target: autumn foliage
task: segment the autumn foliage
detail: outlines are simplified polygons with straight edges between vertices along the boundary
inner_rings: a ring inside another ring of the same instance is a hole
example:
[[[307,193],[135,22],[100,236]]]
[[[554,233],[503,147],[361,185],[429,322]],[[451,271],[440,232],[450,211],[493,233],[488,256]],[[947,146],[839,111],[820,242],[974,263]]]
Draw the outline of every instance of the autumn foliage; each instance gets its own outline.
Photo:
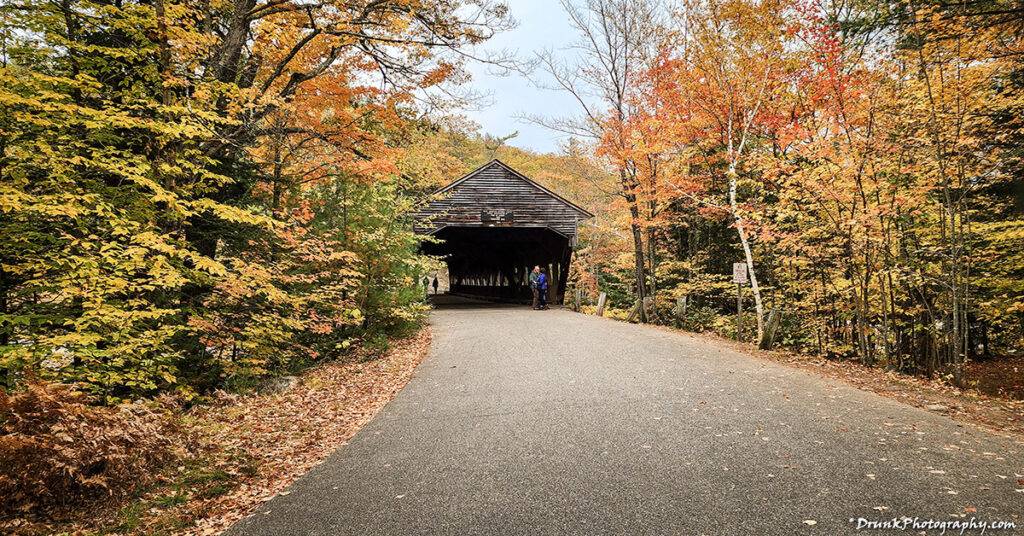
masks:
[[[366,338],[379,339],[418,322],[425,310],[417,283],[426,269],[405,216],[418,198],[440,180],[436,170],[424,168],[411,142],[430,120],[418,112],[421,101],[443,111],[452,85],[462,79],[462,56],[507,23],[502,4],[420,1],[302,3],[287,1],[194,2],[190,0],[115,3],[80,0],[61,3],[21,0],[0,8],[0,383],[15,390],[30,374],[52,382],[73,383],[109,405],[172,391],[191,398],[223,386],[245,385],[347,352]]]
[[[651,295],[650,318],[772,345],[779,343],[803,351],[926,375],[941,375],[960,383],[966,360],[1015,354],[1024,342],[1020,302],[1024,294],[1019,242],[1022,220],[1020,153],[1020,27],[1014,6],[997,1],[963,5],[924,2],[847,4],[822,1],[692,0],[665,14],[658,30],[635,36],[634,49],[646,47],[642,73],[629,85],[625,105],[604,114],[596,154],[627,178],[622,199],[609,199],[605,211],[620,216],[604,225],[645,230],[644,250],[594,234],[584,233],[581,278],[597,281],[619,307],[629,308],[637,295]],[[749,275],[744,320],[736,320],[736,288],[731,282],[732,263],[745,263]],[[631,257],[645,266],[642,287],[627,272]],[[618,5],[612,0],[595,0],[588,5]]]
[[[417,328],[427,308],[420,280],[435,261],[422,257],[407,215],[423,195],[454,175],[457,159],[440,159],[419,143],[459,100],[456,87],[466,76],[462,65],[478,45],[509,24],[505,5],[487,0],[466,2],[408,0],[300,2],[288,0],[193,1],[17,0],[0,4],[0,449],[0,490],[6,515],[119,495],[144,483],[171,454],[166,420],[144,409],[146,402],[167,393],[193,406],[225,390],[247,391],[272,379],[330,359],[381,354],[391,337]]]
[[[166,412],[135,404],[112,408],[94,405],[82,394],[65,385],[50,385],[34,383],[12,396],[0,392],[0,458],[7,461],[0,465],[0,512],[3,516],[30,511],[38,513],[53,509],[73,507],[85,501],[103,498],[120,498],[127,492],[153,479],[161,465],[174,455],[174,431]]]

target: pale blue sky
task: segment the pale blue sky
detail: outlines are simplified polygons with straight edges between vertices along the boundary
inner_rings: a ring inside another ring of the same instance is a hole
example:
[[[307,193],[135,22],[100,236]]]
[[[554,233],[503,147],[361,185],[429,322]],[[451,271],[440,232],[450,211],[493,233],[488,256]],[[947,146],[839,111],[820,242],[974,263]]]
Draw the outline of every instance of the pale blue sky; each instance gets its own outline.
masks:
[[[519,130],[519,136],[509,142],[510,145],[542,152],[555,152],[566,139],[564,135],[516,118],[519,114],[530,114],[548,117],[562,117],[575,114],[579,111],[573,98],[561,92],[536,88],[526,77],[514,73],[507,76],[497,76],[482,65],[475,64],[468,67],[474,77],[471,83],[474,90],[491,93],[487,104],[479,110],[468,110],[464,114],[480,125],[482,132],[503,136]],[[487,43],[486,49],[515,51],[521,58],[532,58],[536,50],[552,49],[557,53],[576,40],[576,34],[557,0],[508,0],[510,11],[518,23],[516,29],[500,34]],[[537,71],[531,76],[545,80],[544,73]]]

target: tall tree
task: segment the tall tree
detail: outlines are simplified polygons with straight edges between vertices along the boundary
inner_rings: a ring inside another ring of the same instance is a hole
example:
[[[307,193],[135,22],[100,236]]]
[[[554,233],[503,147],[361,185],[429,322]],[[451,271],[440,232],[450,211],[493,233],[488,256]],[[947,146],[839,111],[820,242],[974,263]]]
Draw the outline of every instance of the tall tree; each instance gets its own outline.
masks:
[[[569,93],[581,107],[581,115],[573,118],[533,118],[536,122],[558,131],[608,145],[607,155],[619,178],[620,192],[629,213],[633,245],[635,288],[639,317],[642,322],[647,322],[647,312],[643,304],[648,292],[648,273],[644,243],[644,220],[637,166],[627,150],[632,141],[622,127],[633,117],[641,73],[646,69],[656,50],[662,7],[659,2],[651,0],[585,0],[581,5],[569,0],[562,0],[562,5],[579,37],[573,49],[579,53],[575,60],[565,60],[548,51],[539,54],[538,59],[555,84],[551,88]]]
[[[745,176],[756,180],[758,172],[753,162],[757,151],[771,150],[771,138],[778,129],[789,120],[790,101],[787,97],[795,66],[788,47],[783,16],[788,6],[783,2],[752,2],[744,0],[710,0],[689,2],[675,17],[680,28],[675,46],[664,50],[661,56],[659,70],[670,70],[670,75],[658,74],[660,81],[655,86],[662,99],[662,118],[676,125],[665,132],[678,137],[675,142],[678,147],[699,147],[700,151],[686,153],[700,159],[709,151],[721,162],[727,188],[726,202],[741,246],[755,304],[758,341],[764,335],[764,309],[755,257],[753,219],[741,199],[740,184]],[[707,172],[719,173],[718,167],[706,167]]]

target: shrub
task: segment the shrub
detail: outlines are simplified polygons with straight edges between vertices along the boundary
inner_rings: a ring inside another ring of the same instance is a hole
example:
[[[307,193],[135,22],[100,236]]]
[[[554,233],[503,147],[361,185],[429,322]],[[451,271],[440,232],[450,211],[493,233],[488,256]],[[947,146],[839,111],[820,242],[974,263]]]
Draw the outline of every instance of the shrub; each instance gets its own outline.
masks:
[[[115,407],[90,406],[88,397],[67,385],[38,383],[30,383],[25,390],[11,394],[0,391],[0,459],[5,460],[0,466],[0,515],[6,517],[16,513],[43,513],[57,507],[68,507],[102,497],[122,495],[147,481],[149,476],[158,473],[154,470],[171,459],[173,424],[167,413],[148,408],[141,404],[125,404]]]
[[[714,308],[701,306],[694,306],[689,308],[686,316],[682,321],[682,327],[687,330],[697,332],[704,332],[709,331],[716,327],[716,324],[719,318],[719,314]]]
[[[737,318],[735,314],[718,316],[714,322],[713,331],[720,336],[731,339],[737,339],[737,329],[741,329],[739,339],[745,341],[756,341],[757,335],[757,322],[755,313],[745,311],[742,316],[741,325],[737,326]]]

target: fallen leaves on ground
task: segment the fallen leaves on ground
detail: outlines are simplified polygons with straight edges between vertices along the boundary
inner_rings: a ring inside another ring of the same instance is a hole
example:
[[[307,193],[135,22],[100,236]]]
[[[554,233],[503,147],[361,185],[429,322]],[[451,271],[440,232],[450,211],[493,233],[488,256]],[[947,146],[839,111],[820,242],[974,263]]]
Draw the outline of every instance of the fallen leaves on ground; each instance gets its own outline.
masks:
[[[249,477],[240,474],[239,483],[231,492],[211,499],[193,499],[183,507],[198,513],[196,525],[183,532],[190,534],[218,534],[253,511],[263,502],[280,493],[296,479],[345,443],[383,407],[410,379],[415,368],[427,353],[430,341],[429,329],[423,329],[416,336],[395,342],[385,356],[371,361],[326,364],[304,374],[297,386],[281,394],[241,397],[225,397],[224,404],[205,409],[196,416],[200,429],[205,431],[207,442],[230,454],[242,453],[257,469],[255,474]]]
[[[977,390],[989,395],[1020,400],[1024,400],[1024,355],[993,358],[980,361],[971,361],[966,364],[965,375],[969,381],[975,381]]]
[[[360,358],[326,363],[303,372],[293,386],[281,393],[240,395],[220,393],[212,404],[197,407],[181,416],[183,431],[179,439],[187,453],[158,476],[158,483],[143,490],[127,504],[99,504],[94,508],[77,510],[77,517],[44,524],[22,519],[4,526],[2,532],[22,534],[170,534],[217,535],[276,495],[287,494],[286,487],[350,439],[364,425],[409,381],[416,367],[427,354],[431,338],[428,327],[407,339],[395,340],[383,356],[373,359]]]
[[[709,333],[687,332],[664,326],[654,326],[659,329],[680,333],[746,354],[791,366],[842,381],[853,386],[924,409],[943,407],[929,411],[944,414],[958,421],[981,426],[1019,440],[1024,440],[1024,401],[989,395],[970,388],[961,389],[939,380],[918,377],[866,366],[858,362],[849,360],[839,361],[781,350],[764,351],[749,343],[739,342]]]

